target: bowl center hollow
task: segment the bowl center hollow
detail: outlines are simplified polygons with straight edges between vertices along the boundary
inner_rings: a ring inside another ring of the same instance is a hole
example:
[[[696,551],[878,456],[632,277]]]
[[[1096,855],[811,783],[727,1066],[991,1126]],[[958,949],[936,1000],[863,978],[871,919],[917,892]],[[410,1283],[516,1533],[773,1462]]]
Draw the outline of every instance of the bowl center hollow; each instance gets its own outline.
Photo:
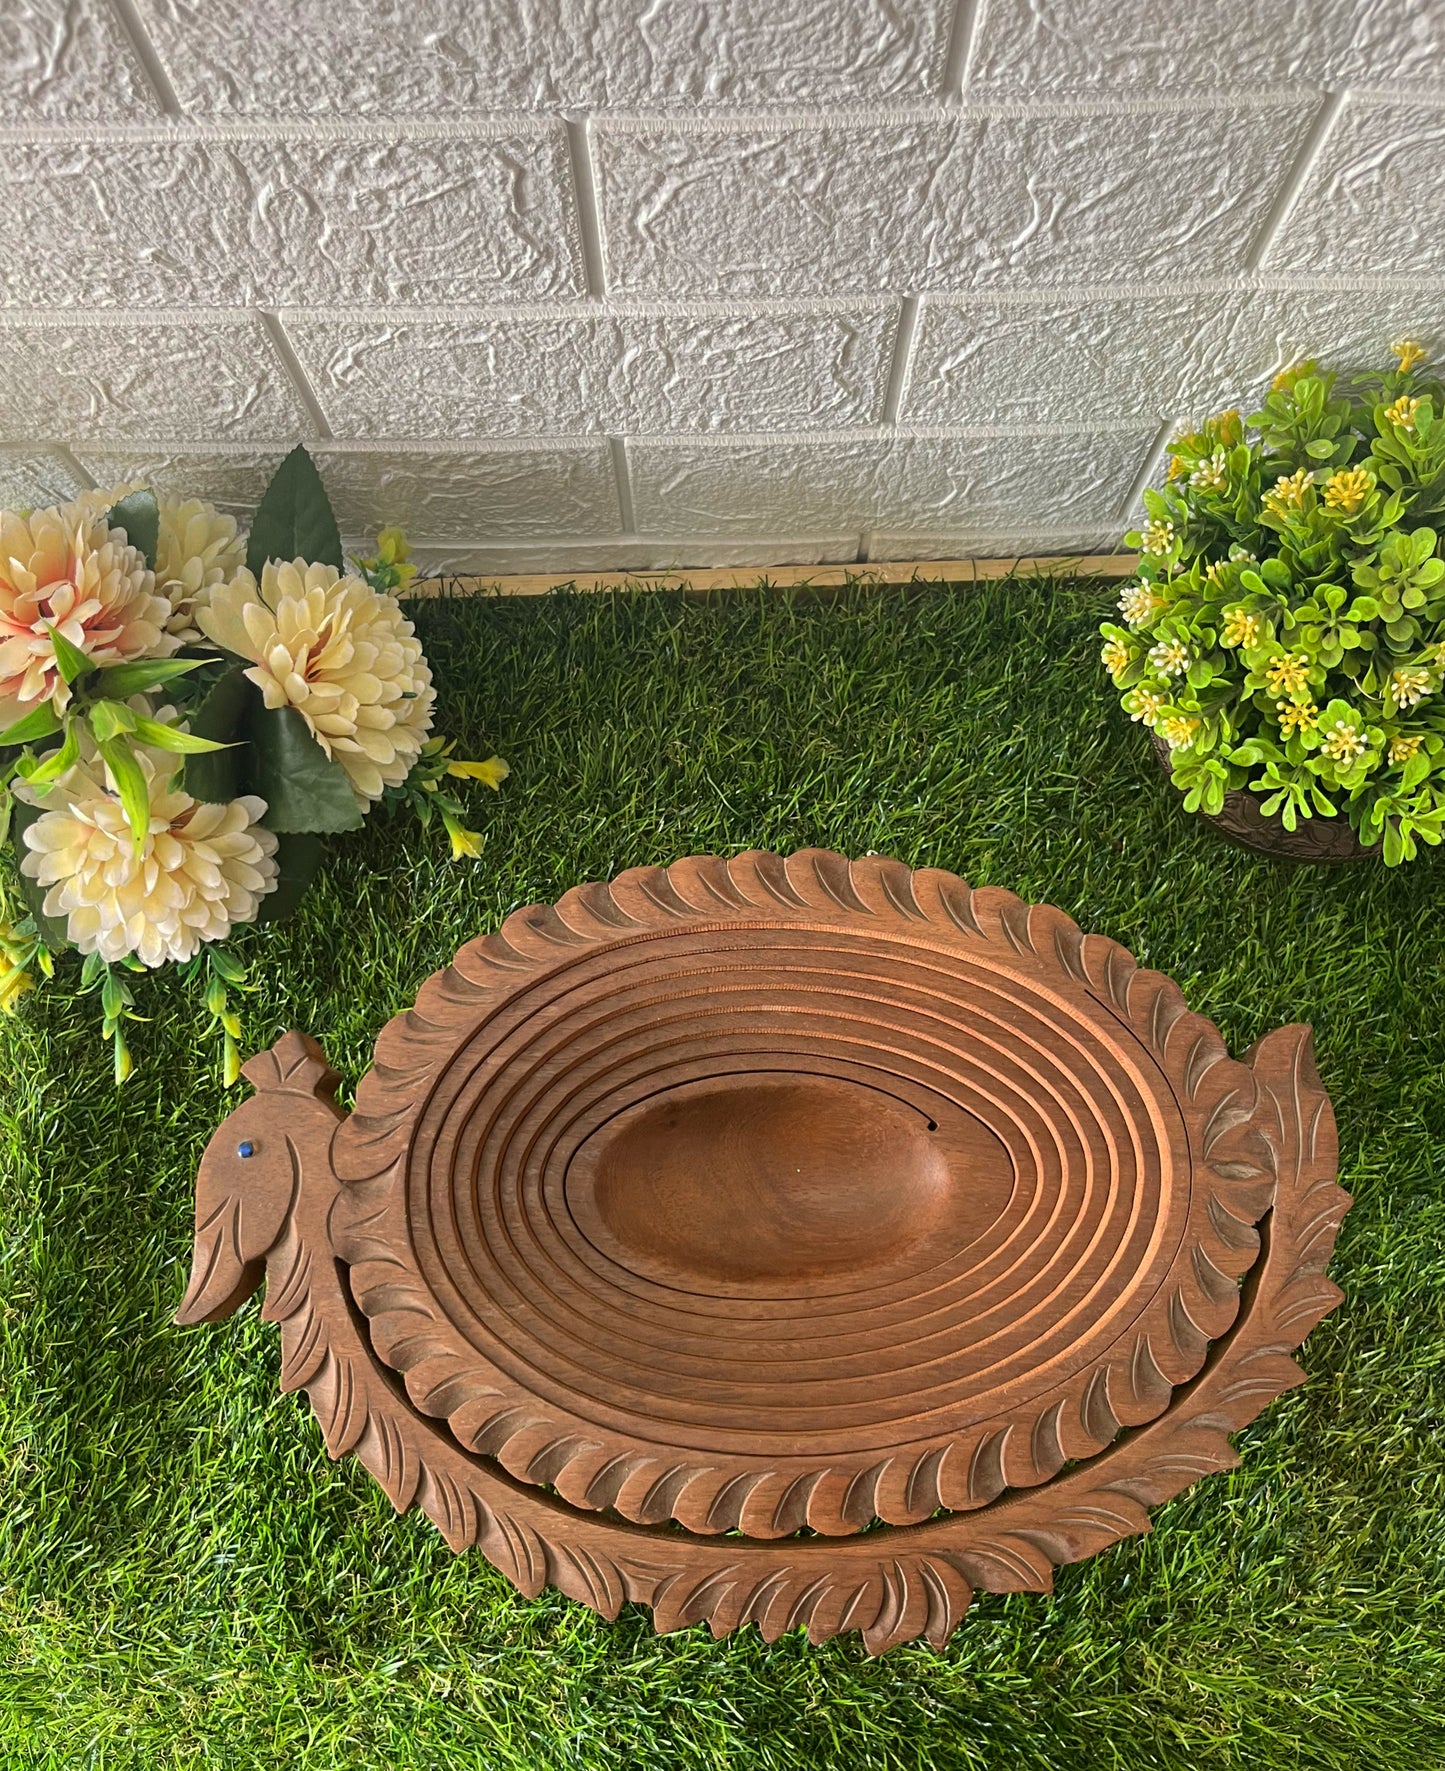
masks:
[[[964,1245],[996,1219],[1008,1200],[1013,1170],[1002,1144],[980,1121],[954,1108],[943,1123],[881,1088],[825,1075],[752,1073],[700,1079],[673,1087],[636,1105],[598,1129],[578,1152],[568,1173],[567,1200],[582,1230],[609,1258],[642,1275],[707,1290],[732,1284],[802,1291],[832,1278],[890,1264],[920,1243],[943,1239],[948,1253]]]

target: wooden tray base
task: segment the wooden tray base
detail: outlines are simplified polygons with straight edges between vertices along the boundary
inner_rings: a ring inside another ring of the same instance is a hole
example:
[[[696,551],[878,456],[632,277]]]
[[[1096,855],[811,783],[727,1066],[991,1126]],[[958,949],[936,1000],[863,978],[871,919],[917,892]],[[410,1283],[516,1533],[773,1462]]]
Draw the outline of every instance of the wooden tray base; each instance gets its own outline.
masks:
[[[332,1457],[354,1451],[400,1509],[420,1504],[456,1550],[475,1545],[528,1595],[550,1583],[611,1618],[628,1599],[650,1605],[660,1631],[706,1621],[717,1635],[754,1620],[768,1639],[803,1624],[814,1641],[857,1629],[873,1654],[919,1635],[941,1646],[968,1608],[973,1588],[1049,1591],[1052,1568],[1148,1528],[1147,1509],[1237,1459],[1227,1437],[1304,1376],[1290,1354],[1341,1295],[1324,1270],[1348,1197],[1335,1184],[1334,1123],[1301,1026],[1276,1030],[1237,1065],[1169,983],[1052,911],[935,874],[808,853],[648,869],[515,917],[423,988],[417,1009],[388,1028],[349,1120],[333,1104],[337,1079],[312,1040],[291,1032],[245,1066],[256,1092],[215,1135],[198,1176],[196,1254],[180,1322],[218,1321],[267,1279],[264,1317],[281,1325],[284,1389],[306,1388]],[[1029,1168],[1007,1120],[968,1090],[986,1072],[1041,1151],[1064,1123],[1063,1159]],[[816,997],[825,989],[872,1057],[869,1081],[850,1073]],[[696,1058],[667,1007],[680,987],[712,1057]],[[925,966],[940,1000],[889,1018]],[[708,1023],[721,1001],[747,998],[741,1023]],[[539,1274],[564,1290],[551,1317],[540,1308]],[[650,1413],[627,1362],[653,1371]],[[792,1058],[764,1068],[754,1034]],[[870,969],[863,928],[887,949]]]

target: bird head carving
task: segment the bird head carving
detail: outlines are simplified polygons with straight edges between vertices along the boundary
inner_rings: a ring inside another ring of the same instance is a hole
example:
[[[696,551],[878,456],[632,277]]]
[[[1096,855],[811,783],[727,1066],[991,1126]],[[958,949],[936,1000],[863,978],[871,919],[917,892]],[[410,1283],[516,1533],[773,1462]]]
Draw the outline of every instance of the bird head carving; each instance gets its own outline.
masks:
[[[195,1236],[190,1283],[175,1320],[185,1327],[230,1316],[261,1282],[266,1255],[281,1239],[294,1199],[302,1158],[324,1159],[340,1115],[333,1098],[339,1079],[313,1039],[292,1030],[246,1062],[241,1073],[253,1084],[256,1093],[230,1113],[212,1137],[201,1160],[196,1187]]]

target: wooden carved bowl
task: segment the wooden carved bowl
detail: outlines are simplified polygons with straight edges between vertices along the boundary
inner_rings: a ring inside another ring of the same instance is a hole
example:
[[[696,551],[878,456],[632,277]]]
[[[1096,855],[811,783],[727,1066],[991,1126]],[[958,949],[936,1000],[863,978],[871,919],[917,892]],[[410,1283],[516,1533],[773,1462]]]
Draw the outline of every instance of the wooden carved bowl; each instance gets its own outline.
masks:
[[[332,1455],[354,1450],[400,1508],[420,1503],[456,1549],[474,1543],[528,1594],[549,1582],[612,1617],[626,1598],[651,1604],[659,1630],[706,1619],[717,1634],[755,1619],[768,1637],[801,1623],[815,1640],[857,1628],[873,1653],[920,1634],[941,1645],[968,1606],[973,1587],[1048,1589],[1052,1567],[1148,1527],[1145,1509],[1235,1459],[1227,1436],[1303,1375],[1289,1354],[1340,1295],[1323,1271],[1347,1198],[1335,1185],[1334,1124],[1301,1026],[1277,1030],[1240,1063],[1170,981],[1056,911],[933,870],[809,851],[640,868],[510,916],[497,933],[469,944],[382,1033],[350,1118],[333,1106],[336,1079],[312,1041],[292,1032],[245,1067],[257,1090],[217,1131],[199,1171],[194,1269],[179,1321],[224,1317],[267,1276],[266,1316],[283,1329],[283,1387],[307,1387]]]

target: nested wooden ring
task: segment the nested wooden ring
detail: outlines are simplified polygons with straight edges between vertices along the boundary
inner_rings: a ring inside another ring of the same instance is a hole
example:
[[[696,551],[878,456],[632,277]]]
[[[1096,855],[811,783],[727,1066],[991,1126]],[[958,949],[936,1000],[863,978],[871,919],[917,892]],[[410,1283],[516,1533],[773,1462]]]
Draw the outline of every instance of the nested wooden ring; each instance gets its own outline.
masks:
[[[470,944],[386,1031],[332,1156],[343,1182],[331,1230],[378,1355],[402,1373],[416,1407],[446,1420],[459,1443],[579,1506],[701,1531],[776,1537],[806,1526],[833,1535],[985,1505],[1005,1488],[1033,1485],[1162,1411],[1233,1320],[1271,1182],[1254,1078],[1170,982],[1053,910],[966,888],[949,874],[807,852],[640,869],[508,919],[498,934]]]

